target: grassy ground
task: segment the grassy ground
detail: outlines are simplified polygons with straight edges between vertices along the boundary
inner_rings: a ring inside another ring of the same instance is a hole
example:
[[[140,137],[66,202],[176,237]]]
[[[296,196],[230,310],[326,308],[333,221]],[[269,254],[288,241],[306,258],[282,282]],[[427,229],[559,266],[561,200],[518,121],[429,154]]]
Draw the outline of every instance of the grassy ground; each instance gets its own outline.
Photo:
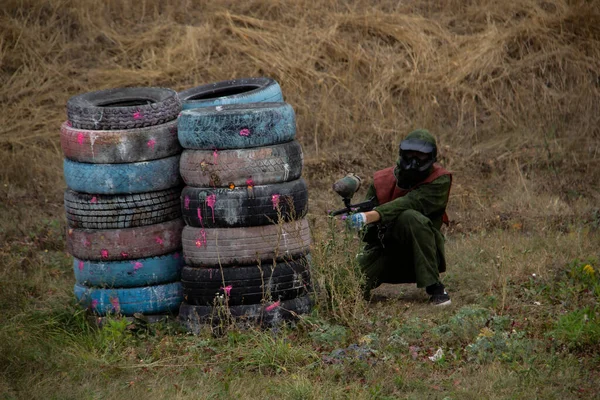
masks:
[[[600,161],[600,12],[594,1],[486,1],[299,1],[267,0],[209,2],[165,1],[7,0],[0,7],[0,160],[0,398],[123,398],[141,395],[147,398],[412,398],[416,399],[597,398],[600,379],[600,214],[599,203]],[[102,330],[93,329],[73,302],[71,258],[65,253],[62,162],[58,133],[67,98],[77,93],[109,87],[142,85],[165,86],[179,90],[203,83],[236,77],[262,75],[277,78],[298,116],[298,139],[305,150],[304,176],[309,185],[311,208],[308,218],[313,232],[313,278],[324,290],[317,293],[315,311],[292,326],[269,331],[242,330],[227,326],[219,336],[208,330],[191,337],[175,323],[148,326],[113,320]],[[428,307],[425,295],[411,285],[385,285],[376,291],[384,300],[365,304],[358,291],[360,280],[353,257],[360,246],[356,236],[324,217],[326,211],[342,205],[330,189],[331,182],[351,171],[365,177],[394,162],[397,143],[404,134],[417,127],[427,127],[438,136],[442,163],[456,173],[448,210],[453,223],[445,230],[449,269],[444,278],[454,304],[445,310]]]

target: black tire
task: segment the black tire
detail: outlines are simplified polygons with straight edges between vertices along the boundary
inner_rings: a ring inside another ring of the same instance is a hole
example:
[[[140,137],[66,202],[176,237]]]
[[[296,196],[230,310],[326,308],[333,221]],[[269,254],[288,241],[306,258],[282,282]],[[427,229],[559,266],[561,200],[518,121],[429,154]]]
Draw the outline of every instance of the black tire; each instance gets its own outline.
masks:
[[[96,91],[73,96],[67,101],[67,110],[68,120],[72,127],[91,130],[114,130],[140,128],[162,124],[177,118],[182,108],[181,102],[176,92],[170,89],[153,87],[137,87],[133,88],[119,88]]]
[[[196,268],[188,266],[183,267],[181,275],[182,280],[192,283],[205,283],[211,285],[222,286],[226,286],[233,282],[260,280],[261,281],[279,278],[277,277],[304,273],[310,270],[310,255],[292,260],[275,264],[266,264],[241,267],[215,268]]]
[[[242,293],[249,293],[260,292],[268,290],[277,290],[291,287],[292,283],[296,286],[310,283],[310,275],[308,271],[297,274],[280,275],[280,276],[261,279],[231,281],[222,282],[217,281],[203,282],[193,282],[182,280],[182,286],[186,289],[194,291],[207,292],[206,294],[213,294],[216,292],[222,294],[226,292],[227,288],[236,290],[230,294],[235,294],[242,290]]]
[[[268,301],[283,301],[299,297],[309,292],[311,287],[307,286],[295,286],[285,289],[270,292],[261,290],[252,293],[232,294],[226,297],[221,294],[222,298],[218,298],[220,293],[214,292],[199,292],[191,290],[184,291],[184,301],[193,305],[212,305],[217,304],[221,301],[230,306],[234,306],[248,304],[259,304]]]
[[[283,144],[247,149],[213,151],[215,150],[184,150],[181,155],[180,164],[180,172],[183,179],[186,184],[193,187],[228,187],[265,185],[290,181],[300,178],[303,166],[303,155],[301,145],[295,140]]]
[[[308,222],[304,218],[303,220],[284,223],[277,225],[268,225],[238,228],[197,228],[185,226],[182,235],[182,242],[184,257],[187,265],[194,266],[207,267],[234,265],[244,265],[298,258],[300,256],[308,254],[311,242]]]
[[[188,109],[215,106],[229,104],[241,104],[261,102],[282,102],[283,98],[281,89],[279,85],[274,79],[262,77],[260,78],[246,78],[217,82],[196,87],[185,90],[179,93],[184,109]]]
[[[155,224],[175,219],[181,217],[180,198],[180,188],[129,195],[96,195],[66,190],[64,194],[64,202],[68,226],[72,228],[97,229],[110,229],[129,228]]]
[[[290,141],[294,139],[296,132],[296,121],[293,109],[288,103],[250,103],[248,104],[238,104],[183,110],[178,119],[178,138],[182,147],[188,149],[234,149],[267,146]]]
[[[178,320],[191,332],[198,334],[205,324],[217,325],[223,321],[227,321],[230,315],[237,324],[267,325],[268,326],[277,325],[285,321],[289,321],[296,320],[298,315],[310,313],[312,302],[309,295],[305,295],[294,299],[263,304],[259,304],[232,306],[226,308],[209,306],[197,306],[188,304],[184,302],[180,307]]]
[[[181,195],[181,205],[183,218],[187,225],[194,227],[214,228],[219,227],[233,227],[254,226],[272,224],[281,221],[290,221],[304,217],[308,210],[308,193],[305,181],[302,179],[276,184],[249,187],[221,188],[211,189],[207,188],[185,187]]]

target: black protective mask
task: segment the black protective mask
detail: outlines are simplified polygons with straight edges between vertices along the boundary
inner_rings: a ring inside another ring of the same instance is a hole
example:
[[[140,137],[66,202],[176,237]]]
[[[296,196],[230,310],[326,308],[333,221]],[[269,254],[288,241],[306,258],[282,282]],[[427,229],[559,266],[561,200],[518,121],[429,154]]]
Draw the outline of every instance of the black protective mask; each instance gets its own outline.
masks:
[[[394,172],[397,182],[397,186],[402,189],[410,189],[427,178],[431,172],[431,169],[435,160],[434,158],[430,157],[426,160],[422,160],[416,157],[409,157],[405,152],[401,151]]]

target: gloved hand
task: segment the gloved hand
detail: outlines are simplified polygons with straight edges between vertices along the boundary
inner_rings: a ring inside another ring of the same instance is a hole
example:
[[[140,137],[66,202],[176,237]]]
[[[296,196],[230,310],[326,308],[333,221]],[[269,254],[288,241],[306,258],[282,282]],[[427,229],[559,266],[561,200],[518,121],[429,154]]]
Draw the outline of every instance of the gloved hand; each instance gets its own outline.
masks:
[[[349,226],[357,230],[361,229],[365,226],[367,221],[365,213],[356,213],[358,214],[353,214],[348,217],[347,222]]]

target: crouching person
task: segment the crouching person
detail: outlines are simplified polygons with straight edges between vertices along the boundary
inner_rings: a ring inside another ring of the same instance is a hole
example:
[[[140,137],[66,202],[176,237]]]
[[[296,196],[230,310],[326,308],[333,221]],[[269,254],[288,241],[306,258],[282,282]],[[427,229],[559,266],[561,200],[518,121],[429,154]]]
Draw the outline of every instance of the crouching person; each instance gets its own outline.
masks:
[[[440,230],[442,223],[447,223],[446,209],[452,180],[452,174],[436,163],[437,149],[435,138],[426,130],[418,130],[411,132],[399,145],[399,157],[395,166],[374,173],[374,183],[368,189],[367,198],[375,198],[378,205],[371,211],[352,215],[349,219],[350,224],[355,228],[364,230],[363,240],[365,244],[358,256],[358,262],[366,278],[364,290],[366,298],[370,298],[370,291],[382,283],[416,283],[418,288],[425,288],[433,305],[447,305],[451,303],[449,296],[440,280],[440,273],[446,270],[444,246],[444,238]]]

